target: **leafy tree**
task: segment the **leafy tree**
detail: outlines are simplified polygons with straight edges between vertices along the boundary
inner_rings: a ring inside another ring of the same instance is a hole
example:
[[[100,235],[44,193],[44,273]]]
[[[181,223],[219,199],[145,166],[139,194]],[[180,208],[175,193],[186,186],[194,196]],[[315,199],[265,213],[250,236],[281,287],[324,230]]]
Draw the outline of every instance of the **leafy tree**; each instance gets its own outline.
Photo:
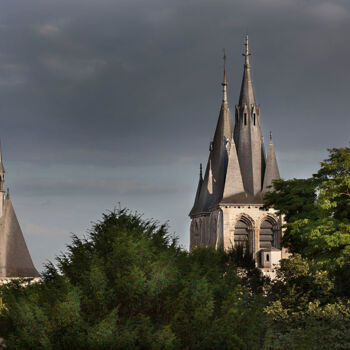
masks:
[[[0,335],[9,349],[216,349],[261,349],[265,328],[263,306],[265,300],[256,286],[264,282],[256,272],[254,285],[243,281],[237,274],[239,260],[233,251],[229,253],[211,248],[198,248],[189,253],[180,249],[174,240],[169,237],[166,226],[144,220],[138,215],[125,210],[105,214],[101,221],[94,225],[86,238],[82,239],[74,236],[66,254],[61,255],[57,261],[57,267],[50,263],[45,270],[42,283],[24,286],[22,281],[16,281],[2,287],[0,291],[4,305],[0,311]],[[251,274],[256,268],[246,255],[243,260]]]
[[[349,264],[350,244],[350,148],[329,149],[330,154],[328,159],[321,163],[321,169],[311,178],[307,179],[279,180],[274,182],[275,191],[267,193],[266,198],[267,206],[272,206],[285,216],[288,223],[283,240],[283,245],[288,248],[291,253],[298,253],[307,258],[313,259],[320,268],[334,272]]]
[[[272,284],[269,290],[270,303],[265,309],[267,316],[267,330],[264,340],[263,350],[304,349],[350,349],[350,301],[336,298],[333,292],[333,284],[326,271],[319,270],[315,264],[299,255],[295,255],[292,259],[282,261],[281,267],[278,272],[278,278]]]

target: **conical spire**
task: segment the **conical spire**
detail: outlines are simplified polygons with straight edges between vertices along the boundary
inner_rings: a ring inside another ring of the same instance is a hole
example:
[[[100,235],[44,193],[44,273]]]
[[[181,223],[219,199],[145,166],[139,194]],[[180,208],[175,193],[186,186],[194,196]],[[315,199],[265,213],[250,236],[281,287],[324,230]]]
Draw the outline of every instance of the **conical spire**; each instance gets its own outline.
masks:
[[[253,196],[255,196],[262,191],[263,176],[265,169],[265,161],[261,135],[260,120],[260,109],[255,100],[251,76],[251,72],[249,58],[250,55],[248,43],[248,35],[245,38],[245,52],[242,54],[245,58],[244,68],[239,102],[236,106],[235,117],[235,126],[234,137],[237,149],[238,157],[240,163],[243,181],[246,192]]]
[[[273,145],[272,134],[270,130],[269,146],[268,151],[268,157],[267,157],[265,173],[263,187],[263,193],[267,193],[266,192],[271,190],[272,189],[268,186],[272,186],[273,179],[274,180],[281,178],[280,177],[278,166],[274,149],[274,143]]]
[[[202,163],[200,163],[200,168],[199,179],[196,194],[194,204],[189,215],[193,215],[197,213],[199,209],[199,199],[202,186],[203,182],[202,171]]]
[[[190,216],[192,216],[204,212],[208,212],[210,207],[214,204],[219,202],[222,198],[225,180],[227,160],[226,140],[230,140],[233,135],[233,123],[227,100],[227,92],[226,88],[227,84],[226,75],[226,56],[224,53],[224,73],[222,85],[223,87],[223,98],[213,140],[210,143],[210,153],[198,200],[194,202],[198,204],[191,209]]]
[[[249,48],[248,35],[246,35],[245,38],[245,52],[241,55],[245,56],[244,71],[241,88],[239,102],[240,107],[245,105],[249,107],[253,104],[255,104],[255,99],[253,87],[252,83],[250,66],[249,57],[252,54],[249,52]]]
[[[233,137],[228,144],[228,163],[227,168],[224,188],[223,195],[223,202],[230,200],[234,196],[240,193],[244,193],[244,189],[241,172],[237,154],[235,143]]]
[[[17,277],[40,277],[34,266],[29,252],[24,239],[23,234],[10,199],[6,197],[5,202],[5,210],[4,214],[0,219],[0,278]]]

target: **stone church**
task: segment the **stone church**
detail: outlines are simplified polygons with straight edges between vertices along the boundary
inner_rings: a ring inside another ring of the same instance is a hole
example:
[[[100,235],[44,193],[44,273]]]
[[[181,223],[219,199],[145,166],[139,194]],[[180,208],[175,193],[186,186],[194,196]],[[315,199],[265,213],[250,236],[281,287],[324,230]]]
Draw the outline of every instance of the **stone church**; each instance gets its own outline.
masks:
[[[214,137],[209,146],[209,157],[203,179],[201,165],[197,190],[193,207],[189,215],[191,219],[190,234],[190,249],[199,246],[211,246],[227,249],[239,244],[249,246],[258,265],[265,274],[272,275],[281,258],[287,257],[287,252],[281,248],[281,242],[283,218],[277,215],[275,210],[271,208],[267,210],[263,209],[264,202],[263,198],[273,180],[280,178],[271,132],[269,139],[268,152],[266,157],[261,127],[260,107],[256,102],[251,75],[251,68],[249,58],[248,35],[245,39],[244,65],[243,76],[239,99],[234,111],[235,117],[233,123],[227,97],[226,62],[226,56],[224,56],[224,69],[222,102]]]
[[[35,278],[39,277],[39,274],[35,268],[33,263],[25,241],[9,195],[9,189],[6,194],[4,185],[5,179],[5,171],[2,158],[2,153],[0,149],[0,284],[3,283],[12,278],[25,277],[31,277]]]

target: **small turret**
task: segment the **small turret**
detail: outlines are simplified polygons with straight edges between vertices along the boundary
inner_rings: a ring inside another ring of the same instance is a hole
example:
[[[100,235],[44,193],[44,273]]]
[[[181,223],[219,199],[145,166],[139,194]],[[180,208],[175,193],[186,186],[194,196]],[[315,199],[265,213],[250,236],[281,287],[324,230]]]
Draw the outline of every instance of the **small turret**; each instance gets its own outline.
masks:
[[[244,188],[240,168],[235,145],[233,137],[227,144],[228,154],[228,162],[224,189],[222,202],[230,202],[234,201],[234,196],[241,193],[244,193]]]
[[[191,216],[197,212],[198,212],[199,208],[199,198],[203,182],[202,171],[202,163],[200,163],[200,168],[199,179],[196,193],[195,200],[194,204],[189,215]]]
[[[269,144],[268,151],[268,155],[266,163],[266,167],[263,186],[263,193],[265,193],[271,190],[270,186],[272,186],[273,182],[273,180],[280,179],[280,176],[278,166],[274,149],[274,146],[272,138],[272,133],[270,130]]]

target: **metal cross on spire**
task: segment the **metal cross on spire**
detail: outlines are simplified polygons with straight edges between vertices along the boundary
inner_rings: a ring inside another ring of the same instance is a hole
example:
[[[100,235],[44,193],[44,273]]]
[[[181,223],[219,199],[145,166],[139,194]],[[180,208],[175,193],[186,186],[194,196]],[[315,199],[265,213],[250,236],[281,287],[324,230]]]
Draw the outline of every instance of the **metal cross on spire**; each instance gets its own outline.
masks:
[[[224,54],[223,58],[224,62],[224,83],[226,83],[226,57],[225,48],[223,48],[223,52]]]
[[[245,64],[248,65],[249,65],[249,55],[250,57],[251,53],[249,53],[249,46],[248,39],[248,35],[246,35],[245,38],[245,53],[241,54],[244,56],[245,56]]]
[[[224,72],[222,87],[223,85],[223,102],[227,102],[227,88],[226,71],[226,56],[225,49],[223,49],[224,57],[223,55],[224,64],[223,68]]]

